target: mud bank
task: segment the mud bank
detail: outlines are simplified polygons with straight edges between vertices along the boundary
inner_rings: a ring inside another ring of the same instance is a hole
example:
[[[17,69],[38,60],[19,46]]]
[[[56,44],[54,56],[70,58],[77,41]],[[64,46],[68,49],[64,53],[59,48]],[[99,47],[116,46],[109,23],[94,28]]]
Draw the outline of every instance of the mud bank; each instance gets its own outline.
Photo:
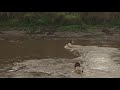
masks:
[[[43,34],[28,34],[24,31],[1,31],[0,36],[0,40],[8,40],[12,39],[16,40],[20,39],[18,40],[33,39],[56,39],[54,40],[63,38],[69,40],[73,39],[71,40],[74,40],[78,39],[79,40],[84,40],[99,41],[97,42],[102,41],[120,41],[120,33],[118,32],[116,32],[111,35],[106,35],[104,32],[98,31],[90,33],[91,32],[86,33],[82,32],[70,32],[66,31],[62,32],[56,32],[52,34],[48,35],[50,34],[47,35]]]

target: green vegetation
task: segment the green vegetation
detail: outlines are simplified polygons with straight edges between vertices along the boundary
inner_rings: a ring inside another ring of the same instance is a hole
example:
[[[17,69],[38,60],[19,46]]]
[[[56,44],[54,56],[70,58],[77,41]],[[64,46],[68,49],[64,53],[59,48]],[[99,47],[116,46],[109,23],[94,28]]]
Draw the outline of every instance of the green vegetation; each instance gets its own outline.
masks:
[[[44,32],[44,29],[49,29],[50,27],[48,26],[54,27],[54,30],[59,31],[77,31],[88,32],[92,32],[97,28],[105,28],[103,27],[111,28],[115,27],[116,28],[120,28],[120,13],[118,12],[0,12],[0,30],[23,30],[29,33],[39,33]]]

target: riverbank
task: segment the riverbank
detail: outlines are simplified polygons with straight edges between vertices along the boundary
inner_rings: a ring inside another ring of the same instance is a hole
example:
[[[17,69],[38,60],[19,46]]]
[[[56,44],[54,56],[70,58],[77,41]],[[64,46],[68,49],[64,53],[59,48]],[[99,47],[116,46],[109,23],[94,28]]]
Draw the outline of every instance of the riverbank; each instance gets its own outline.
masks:
[[[67,31],[59,32],[55,32],[52,34],[44,35],[46,34],[29,34],[24,31],[1,31],[0,36],[0,40],[16,40],[14,41],[19,40],[45,40],[43,39],[48,40],[58,40],[62,39],[69,40],[71,43],[73,40],[74,44],[79,44],[74,41],[78,40],[82,42],[83,40],[84,42],[86,41],[88,45],[89,42],[91,46],[92,43],[93,45],[96,44],[100,46],[100,45],[105,44],[109,44],[110,46],[110,44],[119,46],[120,36],[120,31],[119,29],[115,29],[112,35],[107,35],[106,33],[102,32],[102,29],[98,29],[100,30],[96,30],[95,32],[71,32]]]
[[[29,34],[25,32],[27,31],[1,31],[0,36],[0,40],[18,40],[33,39],[37,40],[42,39],[62,39],[73,40],[77,40],[75,39],[80,40],[84,40],[99,41],[97,42],[102,41],[108,41],[112,42],[116,41],[120,41],[120,31],[119,29],[115,29],[113,28],[109,30],[112,31],[112,35],[109,35],[104,32],[102,32],[102,29],[97,29],[93,32],[82,32],[78,31],[80,32],[65,31],[59,32],[57,31],[51,34],[47,34],[47,32],[40,34],[39,33],[33,34]]]

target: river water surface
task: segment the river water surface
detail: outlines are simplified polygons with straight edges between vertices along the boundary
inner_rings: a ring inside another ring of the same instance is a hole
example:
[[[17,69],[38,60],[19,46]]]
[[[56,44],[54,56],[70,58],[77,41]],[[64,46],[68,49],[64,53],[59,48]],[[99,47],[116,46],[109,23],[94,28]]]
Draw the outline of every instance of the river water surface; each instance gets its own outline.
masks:
[[[69,49],[63,47],[69,42],[71,42],[71,40],[60,39],[58,40],[50,40],[46,39],[42,40],[43,39],[39,40],[0,40],[0,77],[12,78],[16,77],[19,78],[30,77],[35,78],[33,77],[44,78],[89,78],[104,77],[102,78],[120,77],[120,54],[119,50],[120,44],[116,42],[101,42],[82,40],[74,40],[73,46]],[[74,73],[74,64],[78,61],[83,61],[82,65],[84,68],[84,72],[82,75]]]

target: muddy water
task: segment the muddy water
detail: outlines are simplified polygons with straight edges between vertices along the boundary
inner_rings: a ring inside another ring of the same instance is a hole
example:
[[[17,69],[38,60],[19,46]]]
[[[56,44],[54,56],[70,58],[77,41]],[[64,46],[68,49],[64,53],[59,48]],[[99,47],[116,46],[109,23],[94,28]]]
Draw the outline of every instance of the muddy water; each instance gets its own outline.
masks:
[[[60,39],[58,40],[51,40],[45,39],[47,40],[0,40],[0,77],[54,77],[61,77],[59,78],[66,77],[80,77],[78,78],[85,77],[120,77],[120,70],[119,66],[120,61],[119,56],[120,58],[119,47],[120,47],[119,43],[115,42],[110,42],[106,41],[102,42],[95,41],[81,40],[73,40],[73,44],[77,44],[79,46],[78,47],[75,51],[79,53],[84,53],[86,50],[87,54],[85,55],[76,55],[75,52],[71,52],[63,47],[69,42],[71,42],[71,40]],[[83,61],[84,73],[85,74],[81,75],[75,74],[74,69],[74,63],[81,60],[81,57]],[[75,47],[71,48],[74,49],[74,48]]]
[[[119,48],[107,47],[90,46],[72,45],[68,46],[67,44],[66,46],[64,47],[72,52],[75,51],[73,52],[77,52],[75,53],[73,54],[76,54],[77,53],[78,55],[79,60],[83,61],[84,71],[84,77],[91,78],[91,77],[94,78],[109,78],[113,77],[111,78],[115,77],[119,78],[120,76],[120,63],[119,65],[120,59],[120,52]]]
[[[31,58],[35,58],[39,57],[40,58],[44,58],[51,57],[51,58],[55,57],[59,58],[57,57],[64,58],[73,58],[72,54],[71,54],[66,50],[64,48],[63,49],[64,45],[68,42],[64,40],[65,41],[61,40],[28,40],[20,41],[18,40],[14,41],[12,40],[8,41],[2,40],[4,41],[0,41],[0,58],[3,59],[8,59],[12,58],[17,57],[27,56]]]

